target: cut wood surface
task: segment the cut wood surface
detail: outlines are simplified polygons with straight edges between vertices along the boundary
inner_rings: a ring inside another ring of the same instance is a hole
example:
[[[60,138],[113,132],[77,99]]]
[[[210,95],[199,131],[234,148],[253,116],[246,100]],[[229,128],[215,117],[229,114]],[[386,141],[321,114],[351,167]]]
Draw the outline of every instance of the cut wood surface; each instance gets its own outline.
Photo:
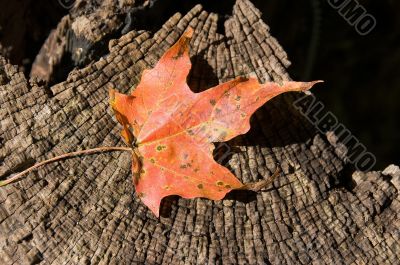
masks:
[[[77,157],[47,165],[29,174],[24,180],[0,189],[0,264],[399,264],[400,254],[400,169],[392,164],[382,172],[353,172],[346,157],[347,151],[334,134],[321,134],[292,104],[301,94],[290,93],[276,98],[255,113],[250,132],[217,148],[216,156],[244,183],[268,178],[279,167],[281,174],[269,189],[258,193],[234,192],[222,200],[168,198],[163,201],[160,218],[156,218],[135,195],[130,168],[129,152],[116,152]],[[154,33],[136,28],[132,18],[146,8],[154,8],[152,1],[128,10],[129,1],[103,1],[114,8],[95,5],[87,12],[77,10],[86,8],[79,0],[44,45],[32,70],[33,75],[48,80],[54,78],[56,66],[67,52],[85,67],[70,72],[66,80],[51,86],[34,78],[29,80],[3,57],[0,58],[0,179],[5,179],[41,161],[64,153],[101,146],[125,146],[119,134],[120,128],[108,103],[108,90],[113,88],[126,93],[138,83],[143,70],[150,68],[190,25],[195,30],[190,44],[193,68],[187,83],[195,92],[241,75],[254,74],[262,81],[272,80],[277,82],[290,79],[286,69],[290,64],[285,52],[272,36],[259,11],[247,0],[238,0],[232,8],[232,15],[225,22],[221,33],[218,23],[219,16],[197,5],[186,14],[176,13]],[[108,12],[109,16],[95,16],[96,12]],[[100,50],[104,42],[108,42],[108,50]],[[100,19],[109,20],[108,24],[101,23]],[[51,64],[45,58],[55,58]]]

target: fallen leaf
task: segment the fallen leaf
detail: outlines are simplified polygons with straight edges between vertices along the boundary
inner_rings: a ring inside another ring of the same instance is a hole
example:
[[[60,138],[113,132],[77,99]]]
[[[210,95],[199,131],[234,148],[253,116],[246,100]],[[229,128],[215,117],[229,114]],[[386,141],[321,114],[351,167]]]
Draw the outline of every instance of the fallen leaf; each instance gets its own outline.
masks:
[[[222,199],[227,193],[234,189],[256,189],[257,185],[242,184],[228,169],[213,160],[213,142],[222,142],[227,141],[240,134],[246,133],[250,128],[249,120],[252,114],[267,101],[283,92],[307,90],[320,81],[310,82],[283,82],[282,85],[272,82],[260,84],[256,78],[239,77],[231,81],[216,86],[200,93],[192,93],[186,82],[191,66],[189,55],[189,43],[194,30],[189,29],[182,36],[161,58],[152,70],[144,70],[140,83],[129,96],[110,89],[110,102],[118,120],[123,126],[122,135],[126,142],[133,148],[132,159],[133,178],[137,193],[141,200],[158,216],[161,199],[170,195],[178,195],[184,198],[204,197],[214,200]]]

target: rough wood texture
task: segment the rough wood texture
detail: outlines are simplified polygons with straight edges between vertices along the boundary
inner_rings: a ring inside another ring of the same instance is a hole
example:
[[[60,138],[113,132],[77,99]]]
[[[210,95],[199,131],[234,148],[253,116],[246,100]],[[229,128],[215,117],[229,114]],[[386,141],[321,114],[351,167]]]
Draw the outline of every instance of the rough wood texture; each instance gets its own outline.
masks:
[[[30,174],[26,180],[0,189],[0,264],[304,264],[399,264],[400,253],[399,210],[400,169],[392,165],[383,172],[356,173],[352,175],[346,172],[346,150],[334,142],[334,137],[321,134],[298,113],[292,103],[299,94],[288,94],[276,98],[256,113],[249,133],[229,143],[231,153],[228,163],[234,173],[244,182],[267,178],[279,166],[283,173],[269,190],[257,194],[247,193],[235,193],[220,201],[202,199],[186,200],[173,197],[165,200],[160,219],[156,219],[152,214],[136,197],[131,179],[129,154],[116,152],[69,159],[46,166]],[[290,65],[285,53],[269,32],[258,11],[246,0],[238,0],[233,9],[233,15],[225,23],[225,35],[216,32],[218,16],[196,6],[187,15],[175,14],[154,35],[144,31],[131,31],[117,40],[110,42],[108,55],[80,70],[72,71],[65,82],[49,87],[28,80],[2,57],[0,61],[0,178],[5,178],[41,160],[74,150],[100,146],[124,145],[119,135],[120,126],[116,122],[108,105],[108,89],[112,87],[125,92],[137,83],[143,70],[150,67],[190,24],[196,30],[191,46],[193,68],[189,80],[190,86],[196,91],[243,74],[256,73],[262,81],[290,79],[284,68]],[[351,188],[347,184],[351,180],[355,183]]]
[[[75,67],[81,67],[85,66],[92,61],[97,60],[108,53],[108,44],[111,39],[121,36],[121,32],[126,33],[130,29],[130,24],[124,22],[130,15],[149,7],[154,0],[145,0],[141,1],[129,0],[116,1],[112,0],[99,2],[95,0],[85,1],[79,0],[74,2],[69,14],[62,18],[56,29],[52,31],[36,57],[31,69],[30,76],[40,79],[52,84],[58,81],[64,81],[68,73]],[[64,2],[71,3],[73,2],[68,0]]]

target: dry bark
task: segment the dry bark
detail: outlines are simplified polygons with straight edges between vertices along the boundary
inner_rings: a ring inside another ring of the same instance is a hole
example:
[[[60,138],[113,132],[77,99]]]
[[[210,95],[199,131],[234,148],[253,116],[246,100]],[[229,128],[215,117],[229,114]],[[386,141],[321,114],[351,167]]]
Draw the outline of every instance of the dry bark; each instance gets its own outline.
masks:
[[[298,94],[288,94],[277,98],[255,113],[250,133],[229,143],[230,153],[228,164],[236,176],[245,183],[272,175],[278,165],[283,175],[275,181],[270,189],[259,193],[237,192],[220,201],[201,199],[188,200],[172,197],[164,200],[161,217],[157,220],[136,196],[131,179],[129,153],[107,153],[74,158],[48,165],[32,173],[23,181],[0,189],[0,264],[362,264],[399,264],[400,253],[399,210],[400,169],[394,166],[388,167],[384,172],[352,173],[347,170],[346,151],[332,136],[319,133],[292,105]],[[154,35],[146,31],[134,30],[109,43],[109,53],[82,69],[72,71],[66,81],[50,87],[32,80],[28,81],[16,66],[10,65],[5,58],[0,58],[0,163],[0,178],[5,178],[28,167],[38,161],[72,151],[100,146],[124,145],[119,135],[120,126],[116,122],[108,105],[108,88],[117,88],[124,93],[138,83],[141,71],[152,66],[165,50],[174,43],[190,24],[196,31],[191,43],[191,51],[193,68],[188,81],[195,92],[240,75],[254,73],[263,81],[268,80],[280,81],[290,79],[285,68],[290,64],[284,51],[270,34],[267,25],[261,20],[259,11],[247,0],[238,0],[234,6],[232,16],[226,21],[224,34],[217,33],[218,15],[204,10],[198,5],[186,14],[173,15]]]

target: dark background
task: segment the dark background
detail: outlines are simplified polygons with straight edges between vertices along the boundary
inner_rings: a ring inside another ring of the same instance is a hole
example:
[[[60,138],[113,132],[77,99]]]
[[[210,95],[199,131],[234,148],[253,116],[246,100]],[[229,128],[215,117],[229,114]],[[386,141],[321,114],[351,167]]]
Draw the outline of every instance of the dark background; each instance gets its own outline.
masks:
[[[399,164],[400,160],[400,18],[400,1],[393,0],[369,1],[358,1],[377,21],[376,27],[367,35],[362,36],[325,0],[287,1],[279,1],[257,1],[264,15],[271,28],[272,35],[276,37],[288,54],[292,64],[288,71],[294,80],[309,80],[320,79],[325,80],[325,84],[313,90],[317,98],[325,104],[327,111],[332,111],[336,116],[367,149],[377,157],[377,163],[375,169],[380,170],[392,163]]]
[[[253,0],[252,2],[263,12],[263,18],[271,28],[272,35],[276,37],[288,54],[292,64],[288,71],[293,79],[306,81],[320,79],[325,80],[325,84],[313,90],[318,100],[324,103],[326,112],[331,111],[376,157],[377,161],[375,169],[380,170],[392,163],[400,164],[400,125],[399,121],[400,109],[398,101],[400,100],[400,17],[400,2],[396,0],[367,0],[358,2],[378,21],[376,26],[367,36],[362,36],[333,8],[328,4],[328,0],[307,0],[299,1],[277,0]],[[14,64],[18,64],[28,75],[32,63],[49,33],[68,12],[57,0],[30,0],[10,1],[0,0],[0,53],[6,56]],[[178,7],[181,12],[186,12],[198,2],[202,3],[206,9],[221,14],[221,21],[231,13],[232,0],[216,1],[172,0],[162,0],[157,10],[162,11],[165,17],[169,17]],[[156,30],[164,18],[156,14],[145,14],[149,17],[137,22],[146,30]]]

